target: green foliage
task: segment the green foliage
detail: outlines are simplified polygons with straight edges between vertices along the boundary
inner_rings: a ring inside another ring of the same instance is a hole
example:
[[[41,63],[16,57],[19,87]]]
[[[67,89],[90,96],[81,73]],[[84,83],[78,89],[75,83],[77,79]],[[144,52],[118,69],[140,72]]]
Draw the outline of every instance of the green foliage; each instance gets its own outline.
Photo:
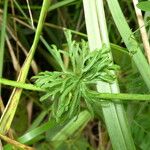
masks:
[[[20,102],[22,103],[19,103],[19,107],[17,109],[15,117],[13,121],[12,126],[15,130],[17,134],[17,136],[20,136],[27,130],[28,126],[28,118],[27,109],[24,109],[24,107],[26,104],[26,99],[25,99]]]
[[[70,118],[75,115],[79,113],[81,106],[85,106],[80,103],[80,100],[83,98],[89,110],[92,112],[91,104],[92,102],[87,95],[87,88],[91,88],[95,85],[97,81],[103,81],[111,83],[115,80],[115,75],[111,71],[118,69],[118,66],[112,64],[108,54],[110,50],[104,45],[102,49],[97,49],[90,53],[87,42],[82,40],[80,44],[72,40],[70,31],[65,32],[67,40],[67,45],[69,50],[67,51],[58,50],[56,46],[52,45],[51,53],[57,62],[60,66],[63,72],[53,71],[55,72],[50,72],[46,71],[40,73],[32,78],[37,80],[35,82],[36,86],[46,90],[48,92],[43,96],[39,99],[42,101],[50,97],[51,101],[53,102],[52,107],[52,112],[54,116],[57,120],[64,114]],[[62,58],[62,53],[65,57],[69,57],[69,68],[67,69],[64,64]]]
[[[150,1],[142,1],[144,2],[139,2],[137,5],[138,8],[144,11],[150,11]]]
[[[69,140],[66,142],[61,144],[56,150],[67,150],[65,149],[70,150],[88,150],[86,149],[91,150],[93,150],[93,147],[92,149],[88,142],[84,137],[80,137],[77,139],[73,140]]]
[[[135,140],[135,142],[141,150],[149,150],[150,144],[149,137],[150,139],[150,121],[148,111],[146,114],[142,114],[136,117],[132,124],[132,130],[133,136]]]
[[[84,16],[89,16],[85,19],[95,19],[97,14],[103,10],[97,4],[102,1],[97,0],[85,0],[85,5],[87,6],[88,1],[92,4],[96,2],[96,9],[94,8],[91,14],[92,5],[90,5],[89,10],[83,13],[83,5],[81,0],[58,0],[52,1],[52,5],[48,9],[48,15],[45,23],[43,29],[34,59],[35,63],[32,67],[40,70],[50,70],[55,69],[56,71],[47,71],[39,73],[34,79],[40,83],[38,87],[20,82],[14,81],[19,72],[21,73],[17,64],[22,65],[25,58],[24,53],[28,53],[33,41],[36,25],[38,21],[38,17],[40,13],[42,1],[28,1],[15,0],[8,3],[8,0],[0,2],[2,17],[0,23],[1,40],[0,62],[0,66],[4,66],[3,78],[0,78],[0,84],[17,87],[17,89],[26,89],[17,108],[17,111],[11,126],[13,130],[12,135],[14,139],[20,142],[34,147],[40,150],[47,150],[51,149],[60,150],[93,150],[92,146],[96,149],[112,149],[111,145],[119,145],[120,150],[120,144],[122,149],[133,149],[130,145],[126,148],[122,143],[129,144],[131,139],[125,127],[127,120],[124,121],[121,108],[116,105],[121,102],[120,98],[113,99],[114,94],[108,99],[113,101],[106,101],[101,99],[106,99],[106,93],[97,93],[95,90],[95,82],[99,80],[111,83],[116,79],[111,72],[111,61],[103,58],[111,51],[104,45],[102,49],[97,49],[96,52],[89,52],[89,48],[86,41],[78,42],[72,41],[70,33],[66,33],[67,39],[67,47],[65,44],[65,50],[60,50],[57,48],[64,44],[65,39],[62,31],[67,28],[73,33],[75,33],[74,38],[79,41],[81,37],[87,39]],[[150,86],[149,77],[149,66],[138,47],[143,45],[138,29],[137,19],[132,5],[132,1],[118,1],[127,20],[122,18],[120,10],[116,4],[117,0],[109,0],[104,2],[106,18],[98,15],[102,20],[98,20],[98,28],[96,29],[94,21],[89,22],[89,27],[91,32],[88,37],[88,41],[91,37],[93,47],[97,46],[93,42],[100,44],[95,37],[106,36],[104,29],[99,35],[99,28],[106,19],[109,38],[111,42],[111,50],[113,54],[113,61],[122,67],[117,74],[119,79],[119,85],[121,93],[130,93],[129,96],[134,95],[133,93],[143,93],[142,97],[149,93]],[[136,148],[140,150],[149,150],[150,144],[150,121],[149,117],[150,113],[149,101],[135,101],[133,96],[129,101],[123,101],[128,117],[129,123]],[[137,6],[146,13],[142,13],[146,23],[149,19],[150,1],[141,0]],[[2,99],[5,105],[10,92],[9,87],[2,86]],[[2,141],[3,145],[0,149],[9,150],[14,149],[12,145]],[[64,122],[59,123],[49,115],[49,107],[52,109],[53,115],[58,121],[61,117]],[[98,121],[93,120],[89,112],[79,111],[88,107]],[[24,95],[28,95],[28,101],[33,100],[33,107],[29,107],[24,100],[27,97]],[[42,103],[37,100],[40,94],[34,91],[46,91],[46,93],[41,97]],[[28,123],[27,106],[32,116],[30,125]],[[104,135],[109,133],[110,130],[114,136],[107,139]],[[5,128],[12,118],[8,117],[3,125]],[[32,70],[27,70],[29,77],[34,75]],[[98,122],[98,129],[93,131],[92,124],[95,126]],[[126,28],[127,23],[132,29],[133,33]],[[13,104],[10,113],[12,115],[15,109]],[[27,90],[33,90],[33,94],[29,95]],[[148,35],[150,38],[150,32],[148,24],[147,27]],[[68,122],[63,120],[72,117]],[[123,48],[123,40],[127,48]],[[56,45],[49,46],[52,42]],[[96,140],[96,145],[91,142]],[[69,63],[65,62],[69,57]],[[105,89],[105,87],[102,83],[102,88]],[[101,73],[99,77],[96,74]],[[127,98],[125,95],[121,98]],[[110,64],[106,64],[107,60]],[[103,63],[104,67],[100,67]],[[39,21],[41,24],[44,21]],[[109,68],[108,71],[104,68]],[[114,102],[114,107],[111,106]],[[8,132],[7,136],[11,135]],[[3,59],[3,52],[5,54]],[[8,78],[12,80],[3,79]],[[116,12],[111,14],[110,12]],[[137,39],[138,43],[135,43]],[[16,98],[13,100],[16,102]],[[77,116],[71,117],[77,114]],[[91,122],[87,125],[90,120]]]

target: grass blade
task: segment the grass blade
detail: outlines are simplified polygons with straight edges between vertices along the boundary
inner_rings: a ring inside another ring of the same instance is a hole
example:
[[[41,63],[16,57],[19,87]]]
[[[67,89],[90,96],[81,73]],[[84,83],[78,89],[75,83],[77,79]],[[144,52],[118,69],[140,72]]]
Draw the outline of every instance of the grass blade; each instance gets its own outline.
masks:
[[[1,22],[1,27],[0,31],[1,29],[0,42],[0,59],[1,57],[0,62],[0,78],[2,77],[3,71],[4,57],[5,42],[6,34],[7,20],[7,14],[8,4],[8,0],[6,0],[4,3],[4,7],[3,16],[1,21],[2,23]],[[0,107],[2,108],[0,108],[2,112],[4,110],[4,106],[1,96],[1,89],[2,91],[1,87],[1,83],[0,86]]]
[[[139,45],[135,39],[132,32],[131,31],[127,23],[119,5],[118,1],[116,0],[107,0],[108,5],[114,20],[117,27],[124,42],[127,48],[131,55],[133,53],[132,58],[145,82],[146,86],[147,84],[148,89],[150,89],[150,68],[145,57],[141,51]],[[134,53],[136,54],[133,54]]]
[[[89,112],[87,111],[82,111],[78,116],[78,117],[76,116],[67,124],[55,135],[51,138],[52,144],[54,148],[56,148],[62,143],[66,140],[67,140],[68,137],[72,135],[78,130],[83,129],[84,126],[85,128],[85,126],[92,118]]]
[[[7,21],[7,12],[8,4],[8,0],[5,0],[4,5],[4,9],[2,21],[1,27],[1,31],[0,44],[0,59],[1,57],[0,62],[0,77],[2,77],[3,67],[3,59],[4,55],[5,41],[6,35],[5,37],[6,33]]]
[[[0,133],[0,138],[6,142],[9,143],[17,148],[28,150],[35,150],[35,149],[26,145],[20,143],[16,141],[9,138],[8,137],[1,134]]]
[[[115,104],[111,102],[107,103],[105,104],[107,105],[102,105],[102,108],[105,120],[106,125],[109,133],[113,148],[116,150],[120,150],[120,148],[123,150],[133,150],[135,149],[131,135],[123,108],[121,104]],[[110,46],[108,38],[106,25],[104,12],[103,7],[103,3],[102,1],[92,0],[94,1],[87,0],[83,0],[85,13],[86,23],[87,30],[90,49],[93,50],[97,48],[101,48],[102,43],[106,43],[109,48]],[[101,92],[115,93],[119,93],[119,89],[117,83],[111,85],[107,83],[101,82],[100,81],[97,85],[98,91]],[[92,23],[92,28],[91,26]]]
[[[52,11],[53,10],[67,5],[68,4],[69,4],[75,1],[76,0],[64,0],[59,2],[58,2],[55,4],[51,5],[51,6],[48,11]]]

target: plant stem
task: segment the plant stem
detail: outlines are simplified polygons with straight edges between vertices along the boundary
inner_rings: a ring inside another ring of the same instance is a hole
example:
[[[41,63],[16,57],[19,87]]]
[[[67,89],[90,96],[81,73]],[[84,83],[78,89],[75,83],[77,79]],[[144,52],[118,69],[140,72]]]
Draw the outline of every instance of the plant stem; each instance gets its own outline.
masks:
[[[117,100],[130,101],[150,101],[150,94],[132,94],[120,93],[114,94],[116,93],[101,93],[93,92],[89,92],[89,97],[90,97],[95,101],[99,101],[94,99],[98,99],[111,100],[115,102],[115,101],[120,102]]]
[[[144,20],[142,15],[142,11],[136,6],[138,4],[138,0],[132,0],[133,2],[133,6],[134,4],[135,11],[137,18],[137,19],[139,26],[142,40],[144,49],[147,56],[147,58],[150,65],[150,46],[148,37],[147,32],[145,26]]]
[[[112,93],[100,93],[92,91],[88,91],[90,97],[93,98],[98,98],[107,100],[108,99],[114,101],[112,100],[118,99],[122,100],[125,101],[123,100],[136,101],[142,101],[142,100],[146,101],[150,101],[150,94],[135,94],[119,93],[116,94]],[[45,90],[35,86],[32,84],[28,84],[20,82],[10,80],[2,78],[0,78],[0,83],[6,85],[10,86],[24,89],[29,90],[42,92],[46,92]]]
[[[0,77],[2,77],[3,67],[3,61],[4,55],[5,43],[5,39],[6,35],[5,37],[6,33],[7,21],[7,12],[8,4],[8,0],[5,0],[4,3],[4,8],[2,22],[1,26],[1,30],[0,45]]]
[[[8,143],[9,143],[13,145],[17,148],[20,148],[26,150],[35,150],[35,149],[26,145],[20,143],[16,141],[9,138],[8,137],[1,134],[0,133],[0,138]]]
[[[4,58],[5,44],[6,33],[7,21],[7,17],[8,11],[7,13],[8,7],[8,0],[5,0],[4,3],[4,7],[3,16],[1,22],[2,22],[1,24],[1,28],[0,43],[0,78],[2,77],[3,71]],[[4,106],[1,94],[2,94],[1,83],[0,86],[0,109],[2,113],[4,110]],[[1,139],[0,142],[0,149],[4,149],[2,147]]]
[[[5,44],[6,33],[7,21],[7,14],[8,4],[8,0],[5,0],[4,4],[4,8],[2,21],[1,28],[1,33],[0,37],[1,35],[0,40],[0,78],[2,77],[3,71],[4,58]],[[1,92],[2,88],[1,90],[1,83],[0,86],[0,108],[2,112],[4,110],[4,106],[1,95],[2,90]]]
[[[39,91],[44,91],[44,90],[35,86],[31,84],[26,84],[22,82],[19,82],[6,79],[2,78],[0,78],[0,84],[6,85],[10,86],[24,89],[28,90]]]

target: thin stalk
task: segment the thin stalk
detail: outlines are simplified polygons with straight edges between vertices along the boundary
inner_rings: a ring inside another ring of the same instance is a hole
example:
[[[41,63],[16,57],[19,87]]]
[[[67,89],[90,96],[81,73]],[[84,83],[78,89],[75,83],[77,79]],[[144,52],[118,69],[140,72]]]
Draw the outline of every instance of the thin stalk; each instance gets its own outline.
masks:
[[[50,5],[50,0],[44,0],[43,3],[40,15],[38,24],[33,43],[26,59],[23,65],[19,74],[17,82],[18,81],[24,83],[27,77],[28,72],[36,49],[39,41],[43,26],[44,21],[47,13],[47,11]],[[0,131],[3,135],[4,134],[8,131],[10,127],[16,111],[19,102],[20,96],[21,98],[22,89],[15,88],[12,93],[6,107],[2,116],[1,115],[0,124]]]
[[[150,94],[135,94],[119,93],[115,94],[113,93],[100,93],[100,94],[96,92],[93,91],[89,91],[89,96],[94,99],[95,98],[103,99],[107,101],[108,100],[112,100],[112,101],[116,99],[119,99],[125,101],[123,100],[127,101],[125,100],[132,101],[150,101]],[[20,82],[9,80],[8,79],[0,78],[0,82],[1,84],[10,86],[20,88],[27,90],[37,91],[42,92],[46,92],[45,90],[35,86],[32,84],[28,84]]]
[[[22,82],[18,81],[20,82],[16,81],[14,81],[2,78],[0,78],[0,84],[6,85],[10,86],[24,89],[28,90],[37,91],[44,91],[44,90],[35,86],[31,84],[26,84]]]
[[[14,0],[14,3],[19,10],[25,18],[29,18],[28,17],[21,7],[20,6],[16,0]],[[30,22],[29,23],[30,25]]]
[[[116,149],[120,149],[120,144],[123,145],[124,145],[122,149],[127,150],[134,150],[135,148],[135,147],[132,136],[131,135],[131,131],[130,131],[126,115],[122,104],[112,103],[110,103],[110,107],[102,107],[102,109],[105,119],[108,130],[112,143],[113,148]],[[99,20],[101,34],[102,38],[102,42],[103,42],[108,45],[109,49],[110,48],[110,44],[108,36],[107,28],[106,23],[104,9],[103,0],[100,1],[96,0],[97,2],[97,8]],[[103,86],[103,82],[101,85],[101,81],[98,85],[98,91],[101,92],[107,92],[116,93],[120,93],[120,88],[119,90],[118,82],[117,81],[112,84],[108,84],[104,83],[105,85],[104,89],[102,91]],[[118,130],[119,142],[117,137],[116,139],[116,133],[115,135],[116,129],[115,131],[115,126],[118,126]],[[114,121],[112,118],[112,114],[113,112],[115,119],[116,117],[115,124]],[[113,61],[112,55],[110,52],[110,59],[112,59]],[[118,141],[118,144],[115,143]]]
[[[11,144],[17,148],[20,148],[26,150],[35,150],[35,149],[26,145],[20,143],[16,141],[9,138],[8,137],[1,134],[0,133],[0,138],[6,142]]]
[[[3,67],[4,52],[5,46],[5,39],[6,35],[5,37],[6,33],[7,21],[7,14],[8,4],[8,0],[5,0],[4,2],[4,6],[3,17],[1,25],[1,33],[0,37],[1,35],[0,40],[0,59],[1,57],[0,62],[0,77],[2,77]]]
[[[4,8],[2,21],[1,25],[1,29],[0,42],[0,78],[2,77],[3,71],[4,58],[5,44],[6,33],[7,21],[7,14],[8,4],[8,0],[5,0],[4,3]],[[1,95],[2,90],[1,92],[2,88],[1,90],[1,83],[0,86],[0,107],[2,112],[4,110],[4,106]]]
[[[96,100],[99,99],[103,99],[103,101],[108,100],[109,102],[109,100],[120,103],[119,99],[120,100],[125,101],[150,101],[150,94],[134,94],[118,93],[117,94],[113,93],[109,94],[111,93],[103,93],[91,92],[93,93],[89,93],[89,98],[90,96],[93,100],[99,102],[97,101],[101,102],[101,100]]]
[[[134,145],[128,125],[124,110],[121,104],[116,104],[108,101],[107,106],[102,104],[102,109],[104,116],[105,121],[110,137],[112,143],[113,149],[118,150],[122,149],[123,150],[133,150],[135,149]],[[85,13],[86,24],[90,49],[93,50],[97,48],[101,48],[102,43],[105,43],[109,48],[110,46],[107,30],[103,5],[103,1],[101,0],[83,0]],[[111,85],[111,84],[106,83],[102,82],[98,82],[97,84],[97,88],[99,92],[106,93],[119,93],[119,88],[117,82]]]

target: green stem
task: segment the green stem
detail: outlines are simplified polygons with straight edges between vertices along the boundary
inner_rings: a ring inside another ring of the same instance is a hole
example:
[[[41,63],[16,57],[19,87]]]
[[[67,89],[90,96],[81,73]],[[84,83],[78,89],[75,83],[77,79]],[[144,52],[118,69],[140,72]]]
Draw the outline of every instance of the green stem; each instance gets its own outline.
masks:
[[[133,101],[150,101],[150,94],[134,94],[120,93],[116,94],[112,93],[100,93],[93,91],[88,91],[89,95],[89,97],[96,99],[94,98],[96,98],[108,100],[112,100],[112,101],[116,99],[124,100]],[[29,90],[42,92],[46,92],[45,90],[35,86],[32,84],[28,84],[20,82],[10,80],[2,78],[0,78],[0,84],[2,84],[10,86],[24,89]]]
[[[56,10],[54,9],[60,8],[74,2],[75,1],[77,0],[64,0],[66,1],[61,1],[56,3],[52,5],[51,6],[48,10],[49,11]]]
[[[7,23],[7,17],[8,11],[7,13],[8,7],[8,0],[5,0],[4,3],[4,7],[3,16],[1,22],[2,22],[1,25],[1,30],[0,45],[0,78],[2,77],[3,73],[4,56],[5,46],[6,31]],[[0,86],[0,110],[2,111],[4,110],[4,106],[3,101],[1,96],[2,92],[1,83]]]
[[[93,92],[88,92],[90,98],[91,97],[93,99],[95,100],[93,101],[100,101],[95,99],[100,99],[109,100],[116,101],[120,100],[127,101],[125,100],[130,101],[150,101],[150,94],[132,94],[120,93],[114,94],[116,93],[101,93],[95,92],[91,91]]]
[[[31,84],[27,84],[20,82],[10,80],[2,78],[0,78],[0,84],[6,85],[10,86],[24,89],[28,90],[39,91],[44,91],[44,90],[35,86]]]
[[[0,45],[0,77],[2,77],[3,67],[3,60],[4,54],[5,40],[6,31],[7,21],[7,12],[8,4],[8,0],[5,0],[4,3],[4,8],[2,22],[1,26],[1,30]]]
[[[19,149],[30,150],[36,150],[34,148],[30,147],[19,142],[11,139],[8,137],[1,134],[0,133],[0,138],[6,142],[11,144],[15,146],[17,150],[18,149],[21,148]]]

